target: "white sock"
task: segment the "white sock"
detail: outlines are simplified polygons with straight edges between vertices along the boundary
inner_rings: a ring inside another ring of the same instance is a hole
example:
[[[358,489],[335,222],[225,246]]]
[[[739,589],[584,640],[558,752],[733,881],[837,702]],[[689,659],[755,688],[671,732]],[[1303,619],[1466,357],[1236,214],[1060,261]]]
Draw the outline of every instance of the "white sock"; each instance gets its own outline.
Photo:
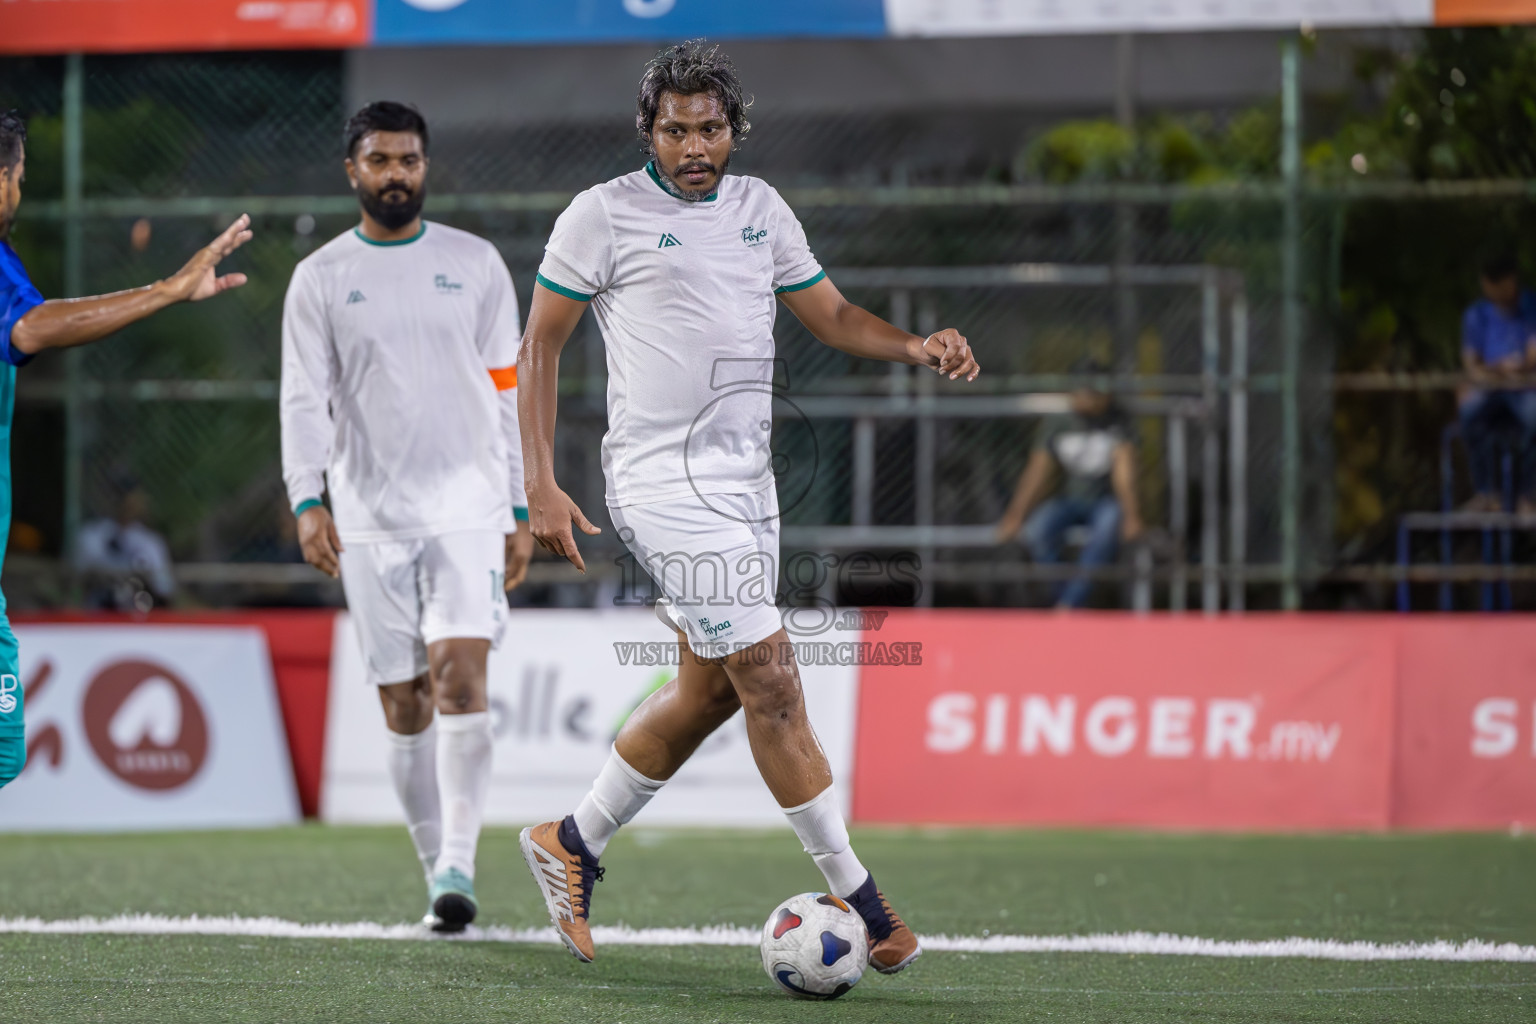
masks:
[[[405,814],[411,838],[425,874],[430,880],[441,845],[441,815],[436,766],[436,724],[429,724],[426,730],[413,734],[388,733],[390,743],[387,759],[389,772]]]
[[[578,806],[573,815],[579,832],[593,858],[599,858],[609,841],[621,825],[628,823],[666,783],[650,779],[635,770],[619,756],[615,747],[595,780],[591,789]]]
[[[441,735],[438,747],[437,769],[443,814],[441,851],[434,866],[437,873],[454,867],[473,879],[476,851],[491,774],[493,742],[488,711],[464,714],[444,714],[437,716]]]
[[[830,786],[819,795],[803,804],[783,810],[805,850],[813,859],[822,872],[833,895],[846,898],[862,887],[869,874],[852,850],[849,835],[836,796],[835,787]]]

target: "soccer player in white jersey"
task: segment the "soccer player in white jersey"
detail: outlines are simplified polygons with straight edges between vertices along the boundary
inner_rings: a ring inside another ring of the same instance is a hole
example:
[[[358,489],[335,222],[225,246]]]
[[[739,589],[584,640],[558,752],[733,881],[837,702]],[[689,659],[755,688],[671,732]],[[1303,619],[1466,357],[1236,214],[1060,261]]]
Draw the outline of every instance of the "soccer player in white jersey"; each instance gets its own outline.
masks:
[[[517,303],[509,272],[494,246],[480,237],[421,218],[428,164],[428,128],[417,110],[382,101],[363,108],[346,124],[347,174],[362,208],[361,223],[298,263],[287,294],[283,325],[281,406],[284,476],[306,561],[342,582],[364,658],[367,681],[377,686],[389,735],[389,767],[429,889],[428,924],[440,931],[459,931],[476,916],[475,854],[491,772],[492,742],[486,687],[487,656],[503,632],[507,591],[522,581],[532,549],[523,485],[516,396]],[[331,511],[321,500],[328,483]]]
[[[923,339],[898,329],[845,300],[812,256],[800,223],[775,190],[759,179],[725,174],[733,146],[748,129],[742,89],[730,60],[699,40],[665,50],[648,65],[639,87],[637,128],[652,157],[644,168],[581,193],[558,219],[540,269],[519,360],[530,521],[539,544],[585,569],[571,529],[599,533],[554,479],[552,457],[559,353],[589,304],[597,316],[607,349],[609,430],[602,444],[608,505],[619,534],[665,594],[657,610],[677,632],[682,661],[677,679],[652,695],[624,724],[605,767],[572,815],[523,831],[522,851],[567,949],[584,962],[595,956],[588,917],[601,854],[612,836],[655,795],[710,733],[741,708],[760,774],[835,895],[855,906],[869,928],[872,964],[883,973],[899,972],[920,954],[920,946],[852,850],[826,759],[806,715],[796,666],[773,594],[777,584],[778,516],[770,449],[774,301],[782,301],[821,342],[859,356],[929,367],[951,378],[973,379],[979,371],[965,338],[951,328]],[[756,372],[756,387],[721,390]],[[724,587],[715,583],[719,567],[734,575]]]

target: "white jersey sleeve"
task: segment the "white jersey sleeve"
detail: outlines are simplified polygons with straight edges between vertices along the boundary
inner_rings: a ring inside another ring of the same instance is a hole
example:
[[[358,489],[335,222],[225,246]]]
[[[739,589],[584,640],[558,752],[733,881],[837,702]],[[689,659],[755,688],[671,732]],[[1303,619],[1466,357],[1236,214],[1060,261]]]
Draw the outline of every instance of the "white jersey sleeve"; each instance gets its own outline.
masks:
[[[478,320],[479,327],[477,343],[498,393],[500,424],[507,448],[510,483],[510,497],[515,516],[526,517],[526,502],[517,401],[516,364],[521,335],[518,302],[509,271],[499,253],[488,246],[487,282],[482,294]]]
[[[773,259],[773,287],[776,294],[795,291],[812,286],[825,277],[825,272],[810,250],[805,232],[797,217],[775,189],[771,189],[776,223],[770,235]]]
[[[615,275],[616,251],[612,221],[601,195],[594,189],[578,194],[557,220],[546,248],[545,255],[537,276],[537,282],[552,291],[579,301],[588,301],[609,287]]]
[[[325,474],[330,460],[334,431],[330,402],[335,378],[335,360],[329,323],[314,269],[303,262],[294,271],[285,299],[282,327],[280,404],[281,450],[284,480],[292,509],[305,502],[320,499],[325,489]]]

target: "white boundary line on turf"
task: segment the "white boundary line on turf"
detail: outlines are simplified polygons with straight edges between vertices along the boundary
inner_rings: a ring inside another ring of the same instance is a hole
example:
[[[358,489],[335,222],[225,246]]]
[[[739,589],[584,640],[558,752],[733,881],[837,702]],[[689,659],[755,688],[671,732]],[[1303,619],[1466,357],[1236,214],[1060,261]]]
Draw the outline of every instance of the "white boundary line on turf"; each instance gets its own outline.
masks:
[[[1224,940],[1141,932],[1071,936],[990,935],[981,937],[926,935],[921,940],[927,950],[984,954],[1007,953],[1084,953],[1241,958],[1288,958],[1348,961],[1419,961],[1536,963],[1536,946],[1481,941],[1400,943],[1346,942],[1324,939]],[[438,941],[448,937],[436,935],[417,924],[343,923],[301,923],[270,917],[170,917],[145,913],[104,918],[90,917],[51,921],[38,918],[0,918],[0,934],[81,935],[199,935],[304,939]],[[696,928],[633,928],[622,926],[597,926],[592,931],[597,945],[665,946],[694,945],[748,947],[758,945],[759,930],[732,926]],[[494,926],[472,927],[452,940],[529,944],[557,942],[553,928],[520,929]]]

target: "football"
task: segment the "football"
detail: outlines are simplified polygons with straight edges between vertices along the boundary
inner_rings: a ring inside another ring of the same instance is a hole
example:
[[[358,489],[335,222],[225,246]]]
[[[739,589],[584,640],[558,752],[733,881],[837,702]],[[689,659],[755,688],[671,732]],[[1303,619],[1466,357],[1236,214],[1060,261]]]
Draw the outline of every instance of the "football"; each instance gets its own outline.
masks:
[[[841,997],[859,981],[868,963],[868,934],[862,918],[844,900],[829,894],[812,892],[795,895],[774,909],[764,926],[760,946],[763,968],[782,991],[798,998],[824,1000]]]

